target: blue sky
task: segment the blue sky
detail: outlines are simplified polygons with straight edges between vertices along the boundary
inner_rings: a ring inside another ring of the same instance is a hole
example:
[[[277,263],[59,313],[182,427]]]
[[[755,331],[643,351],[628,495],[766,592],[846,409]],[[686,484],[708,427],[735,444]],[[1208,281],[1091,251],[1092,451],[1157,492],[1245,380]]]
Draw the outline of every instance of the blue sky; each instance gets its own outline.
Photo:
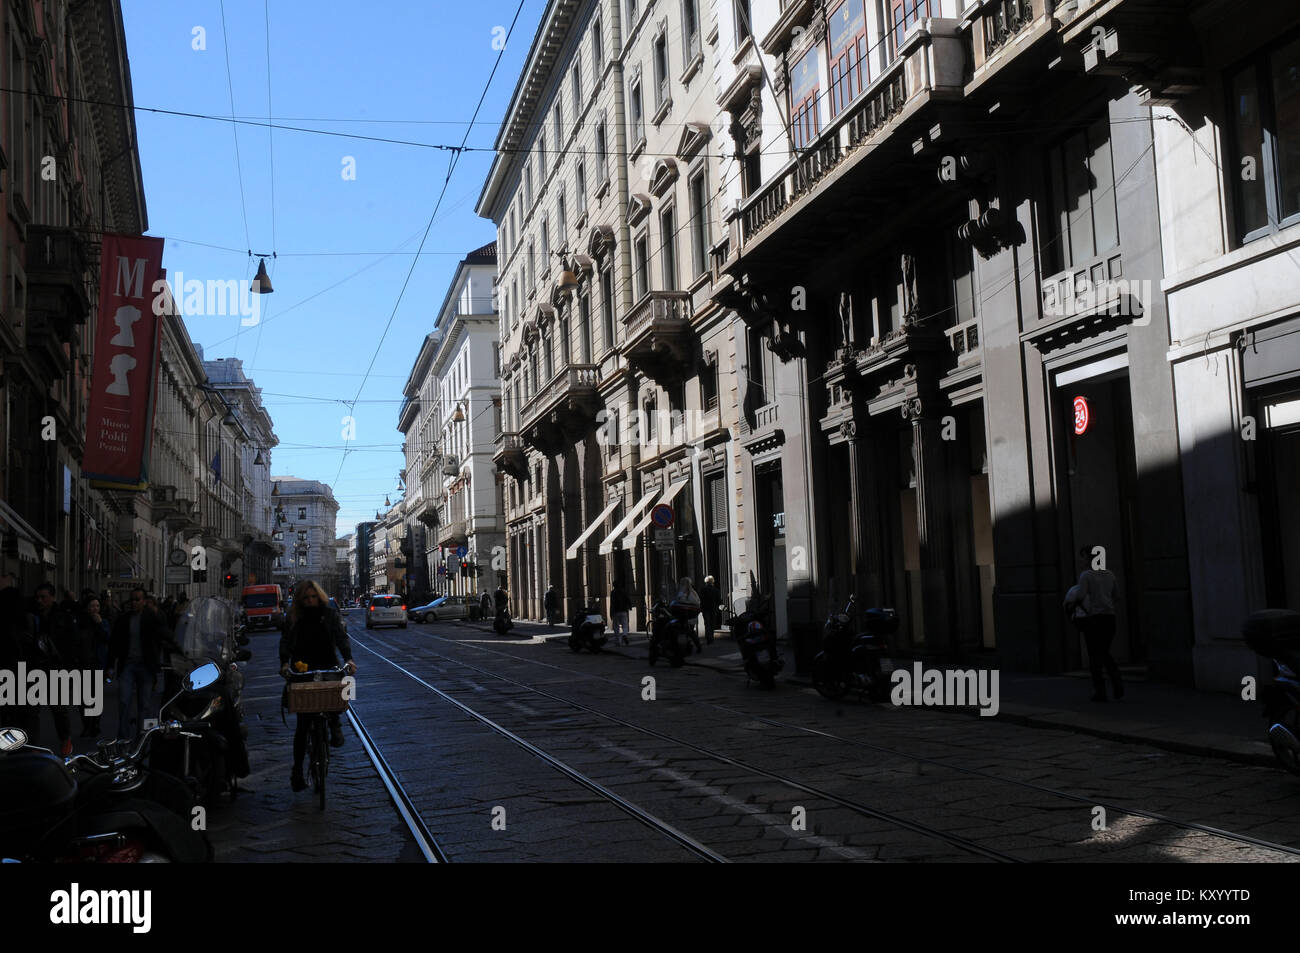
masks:
[[[136,111],[150,234],[164,237],[169,279],[250,280],[258,267],[247,251],[279,255],[269,266],[275,293],[263,297],[259,323],[245,328],[238,315],[186,317],[189,333],[208,358],[238,357],[261,390],[279,438],[272,471],[330,483],[340,503],[338,534],[345,535],[396,493],[402,435],[395,429],[403,383],[461,256],[495,238],[492,225],[473,214],[492,152],[466,152],[457,164],[438,214],[382,346],[380,341],[449,168],[452,152],[239,124],[237,148],[232,123]],[[385,0],[377,5],[303,0],[224,0],[224,22],[219,0],[123,0],[135,105],[227,117],[238,118],[376,137],[458,145],[496,59],[492,28],[509,26],[519,0],[480,0],[476,2]],[[467,145],[490,149],[545,3],[527,0]],[[356,437],[344,461],[343,416],[365,380],[355,410]],[[344,179],[345,157],[355,159],[355,180]],[[195,50],[195,27],[202,27],[205,50]]]

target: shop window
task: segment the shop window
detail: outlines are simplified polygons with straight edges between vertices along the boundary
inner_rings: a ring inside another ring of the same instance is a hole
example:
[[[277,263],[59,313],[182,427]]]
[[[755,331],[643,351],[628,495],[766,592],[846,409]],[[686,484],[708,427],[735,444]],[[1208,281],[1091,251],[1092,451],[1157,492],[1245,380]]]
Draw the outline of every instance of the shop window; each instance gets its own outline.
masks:
[[[1235,154],[1226,171],[1232,185],[1238,240],[1243,244],[1300,221],[1300,36],[1283,44],[1263,51],[1228,76],[1229,111],[1229,139]]]

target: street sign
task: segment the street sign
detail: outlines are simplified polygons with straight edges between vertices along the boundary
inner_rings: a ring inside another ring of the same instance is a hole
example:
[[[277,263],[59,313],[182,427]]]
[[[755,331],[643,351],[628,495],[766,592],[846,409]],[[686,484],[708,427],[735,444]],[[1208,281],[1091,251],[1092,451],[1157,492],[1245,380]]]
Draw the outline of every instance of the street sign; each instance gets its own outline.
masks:
[[[661,503],[652,508],[651,513],[651,520],[656,527],[667,528],[672,526],[674,521],[674,510],[669,504]]]
[[[191,583],[191,571],[188,565],[174,566],[168,565],[165,569],[165,584],[177,584],[186,585]]]
[[[466,556],[468,551],[467,547],[463,545],[457,547],[456,552],[456,556],[462,558]]]
[[[654,543],[656,551],[664,551],[671,552],[675,546],[675,535],[670,528],[656,528],[654,532]]]

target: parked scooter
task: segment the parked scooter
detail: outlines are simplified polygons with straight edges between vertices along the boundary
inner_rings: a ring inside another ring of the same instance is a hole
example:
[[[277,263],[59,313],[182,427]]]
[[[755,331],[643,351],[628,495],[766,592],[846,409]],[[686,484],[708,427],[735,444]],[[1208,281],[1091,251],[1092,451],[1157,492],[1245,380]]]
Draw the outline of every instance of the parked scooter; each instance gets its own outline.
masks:
[[[151,766],[186,780],[205,803],[228,791],[233,799],[238,794],[238,780],[250,772],[241,699],[244,677],[237,663],[251,658],[251,651],[240,647],[249,641],[242,628],[234,626],[234,612],[226,602],[217,598],[196,599],[177,625],[175,640],[181,653],[173,656],[173,670],[181,676],[204,664],[216,664],[221,674],[215,683],[203,689],[177,695],[163,707],[162,719],[179,721],[187,734],[154,743],[150,762]]]
[[[679,667],[684,664],[686,651],[684,646],[687,642],[684,618],[685,613],[682,607],[670,606],[661,600],[654,603],[651,608],[651,630],[648,648],[650,665],[654,665],[661,654],[666,658],[672,667]]]
[[[862,613],[864,631],[855,634],[851,626],[856,597],[851,595],[843,613],[829,615],[823,631],[823,648],[813,661],[813,685],[827,699],[837,700],[853,689],[874,702],[887,701],[890,693],[889,673],[893,666],[887,659],[889,648],[887,635],[897,631],[899,623],[897,612],[891,608],[871,608]]]
[[[748,682],[754,679],[767,688],[774,688],[776,675],[784,668],[784,661],[777,647],[775,630],[768,623],[770,601],[762,597],[754,597],[745,611],[732,617],[731,628],[742,655]],[[765,660],[761,654],[764,649],[768,655]]]
[[[493,625],[494,631],[499,635],[504,635],[513,628],[513,622],[507,609],[503,608],[497,610]]]
[[[585,647],[594,654],[599,653],[609,638],[605,635],[606,622],[597,603],[594,599],[574,617],[568,642],[571,651],[578,653]]]
[[[1275,682],[1262,687],[1259,695],[1265,717],[1270,725],[1267,734],[1275,756],[1283,768],[1293,774],[1300,775],[1300,611],[1269,609],[1252,613],[1243,629],[1243,637],[1248,646],[1258,654],[1272,660]]]
[[[68,863],[203,862],[212,860],[212,848],[205,834],[192,828],[193,798],[184,782],[146,766],[146,756],[155,740],[188,734],[178,721],[164,722],[142,734],[133,744],[102,741],[96,753],[61,759],[46,749],[27,745],[26,733],[14,728],[0,728],[0,855],[8,860]],[[185,677],[183,692],[201,692],[215,684],[221,674],[217,665],[200,666]]]

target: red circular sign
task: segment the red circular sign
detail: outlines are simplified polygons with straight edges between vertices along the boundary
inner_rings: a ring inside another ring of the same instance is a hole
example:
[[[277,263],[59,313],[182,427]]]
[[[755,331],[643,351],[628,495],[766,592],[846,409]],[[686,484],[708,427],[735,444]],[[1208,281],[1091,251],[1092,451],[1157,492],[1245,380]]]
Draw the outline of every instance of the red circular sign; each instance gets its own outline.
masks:
[[[1086,431],[1090,422],[1090,415],[1088,402],[1086,398],[1082,396],[1077,396],[1073,399],[1074,421],[1074,433],[1077,435],[1083,435]]]

